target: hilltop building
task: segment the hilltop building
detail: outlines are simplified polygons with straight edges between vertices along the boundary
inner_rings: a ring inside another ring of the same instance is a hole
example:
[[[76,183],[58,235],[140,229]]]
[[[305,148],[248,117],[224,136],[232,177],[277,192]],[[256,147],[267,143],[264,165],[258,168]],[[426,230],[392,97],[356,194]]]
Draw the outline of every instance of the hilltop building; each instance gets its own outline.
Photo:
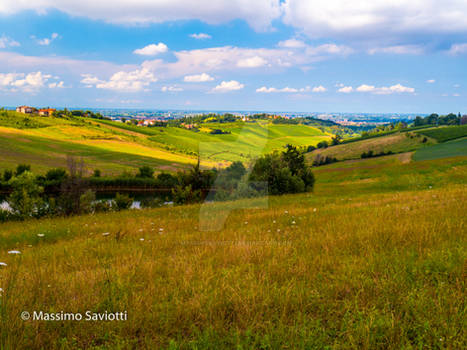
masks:
[[[40,109],[38,113],[40,114],[38,115],[47,116],[51,116],[52,114],[55,110],[56,109],[51,108],[47,108],[45,109]]]
[[[32,113],[34,109],[33,107],[25,106],[20,106],[16,108],[16,112],[21,113],[28,114]]]

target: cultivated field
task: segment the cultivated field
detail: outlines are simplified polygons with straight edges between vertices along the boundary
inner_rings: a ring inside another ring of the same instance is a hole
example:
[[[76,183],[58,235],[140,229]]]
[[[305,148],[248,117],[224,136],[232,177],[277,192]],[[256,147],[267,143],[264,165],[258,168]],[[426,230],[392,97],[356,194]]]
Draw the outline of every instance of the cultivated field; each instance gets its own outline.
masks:
[[[104,214],[58,219],[2,224],[0,228],[0,261],[8,265],[0,267],[1,307],[0,342],[2,348],[87,348],[110,349],[121,348],[248,349],[306,348],[367,349],[436,348],[461,349],[467,346],[466,302],[467,265],[466,204],[467,156],[409,163],[403,154],[372,159],[349,161],[320,167],[315,170],[317,181],[314,193],[269,197],[269,208],[234,210],[220,232],[199,232],[199,205]],[[22,321],[19,316],[24,310],[49,312],[128,311],[128,322],[66,322]],[[249,199],[234,203],[236,207],[252,205]],[[20,255],[6,254],[13,249],[21,251]],[[218,202],[214,207],[230,205]]]
[[[233,161],[238,160],[248,162],[260,155],[278,149],[289,143],[296,145],[314,145],[323,140],[329,140],[332,136],[316,128],[303,125],[276,125],[265,122],[208,123],[203,125],[203,129],[198,132],[174,127],[152,128],[129,126],[118,123],[80,118],[69,119],[46,117],[26,117],[15,112],[3,112],[0,116],[0,170],[13,168],[20,162],[31,164],[33,172],[42,173],[53,167],[65,167],[67,155],[82,157],[90,171],[100,168],[104,175],[114,175],[125,171],[133,171],[142,165],[148,165],[159,171],[175,171],[186,168],[195,163],[199,150],[203,167],[222,167]],[[219,128],[228,133],[218,135],[210,134],[211,129]]]

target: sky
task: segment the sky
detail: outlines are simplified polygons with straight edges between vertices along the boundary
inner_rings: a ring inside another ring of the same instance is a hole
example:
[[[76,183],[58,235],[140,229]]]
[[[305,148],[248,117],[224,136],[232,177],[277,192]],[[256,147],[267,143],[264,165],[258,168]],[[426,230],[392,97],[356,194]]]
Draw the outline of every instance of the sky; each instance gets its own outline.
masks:
[[[39,107],[145,108],[156,109],[295,111],[300,112],[467,113],[467,0],[352,0],[254,0],[7,0],[0,0],[0,106],[32,105]]]

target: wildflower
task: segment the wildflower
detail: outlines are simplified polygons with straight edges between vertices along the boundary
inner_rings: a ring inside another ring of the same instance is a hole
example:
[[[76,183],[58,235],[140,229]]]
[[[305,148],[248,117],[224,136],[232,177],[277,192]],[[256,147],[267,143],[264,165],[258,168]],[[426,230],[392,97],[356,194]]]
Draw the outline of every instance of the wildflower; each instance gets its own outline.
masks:
[[[36,235],[39,237],[43,237],[46,235],[44,234],[40,233]]]
[[[140,241],[144,241],[144,238],[140,238]]]
[[[142,228],[137,231],[141,232],[143,231],[143,230]]]
[[[313,212],[316,212],[317,210],[317,208],[315,208],[314,207]]]
[[[107,236],[111,234],[108,232],[104,232],[106,233],[102,233],[102,236]]]
[[[21,254],[21,252],[17,250],[12,250],[7,252],[9,253],[7,254]]]
[[[164,229],[163,228],[159,228],[159,231],[163,231]]]
[[[277,232],[280,232],[280,229],[277,229]]]
[[[0,262],[0,266],[7,266],[7,264],[3,262]]]
[[[273,220],[273,223],[276,223],[276,220]]]
[[[294,221],[292,221],[293,226],[296,222]]]
[[[288,211],[286,210],[283,212],[286,214],[288,214]]]
[[[244,224],[247,225],[248,223],[246,220]]]

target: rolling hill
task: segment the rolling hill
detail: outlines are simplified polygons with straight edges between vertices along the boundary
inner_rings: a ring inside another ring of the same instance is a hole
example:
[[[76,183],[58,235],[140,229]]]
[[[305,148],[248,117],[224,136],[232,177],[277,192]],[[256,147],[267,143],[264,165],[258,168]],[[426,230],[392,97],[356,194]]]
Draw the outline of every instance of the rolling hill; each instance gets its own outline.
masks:
[[[262,121],[257,122],[213,123],[203,124],[203,130],[197,132],[177,127],[156,127],[152,128],[128,126],[120,123],[82,118],[61,118],[30,116],[4,110],[0,115],[0,170],[14,167],[19,163],[30,163],[36,173],[45,172],[48,168],[64,166],[68,155],[82,157],[89,169],[100,169],[105,174],[116,174],[126,170],[131,171],[143,165],[150,165],[158,171],[177,171],[195,163],[199,150],[202,164],[206,167],[220,167],[237,160],[247,162],[263,153],[282,148],[287,143],[298,145],[315,145],[320,141],[330,139],[331,135],[313,127],[302,125],[276,125]],[[210,134],[211,129],[223,129],[223,134]]]

